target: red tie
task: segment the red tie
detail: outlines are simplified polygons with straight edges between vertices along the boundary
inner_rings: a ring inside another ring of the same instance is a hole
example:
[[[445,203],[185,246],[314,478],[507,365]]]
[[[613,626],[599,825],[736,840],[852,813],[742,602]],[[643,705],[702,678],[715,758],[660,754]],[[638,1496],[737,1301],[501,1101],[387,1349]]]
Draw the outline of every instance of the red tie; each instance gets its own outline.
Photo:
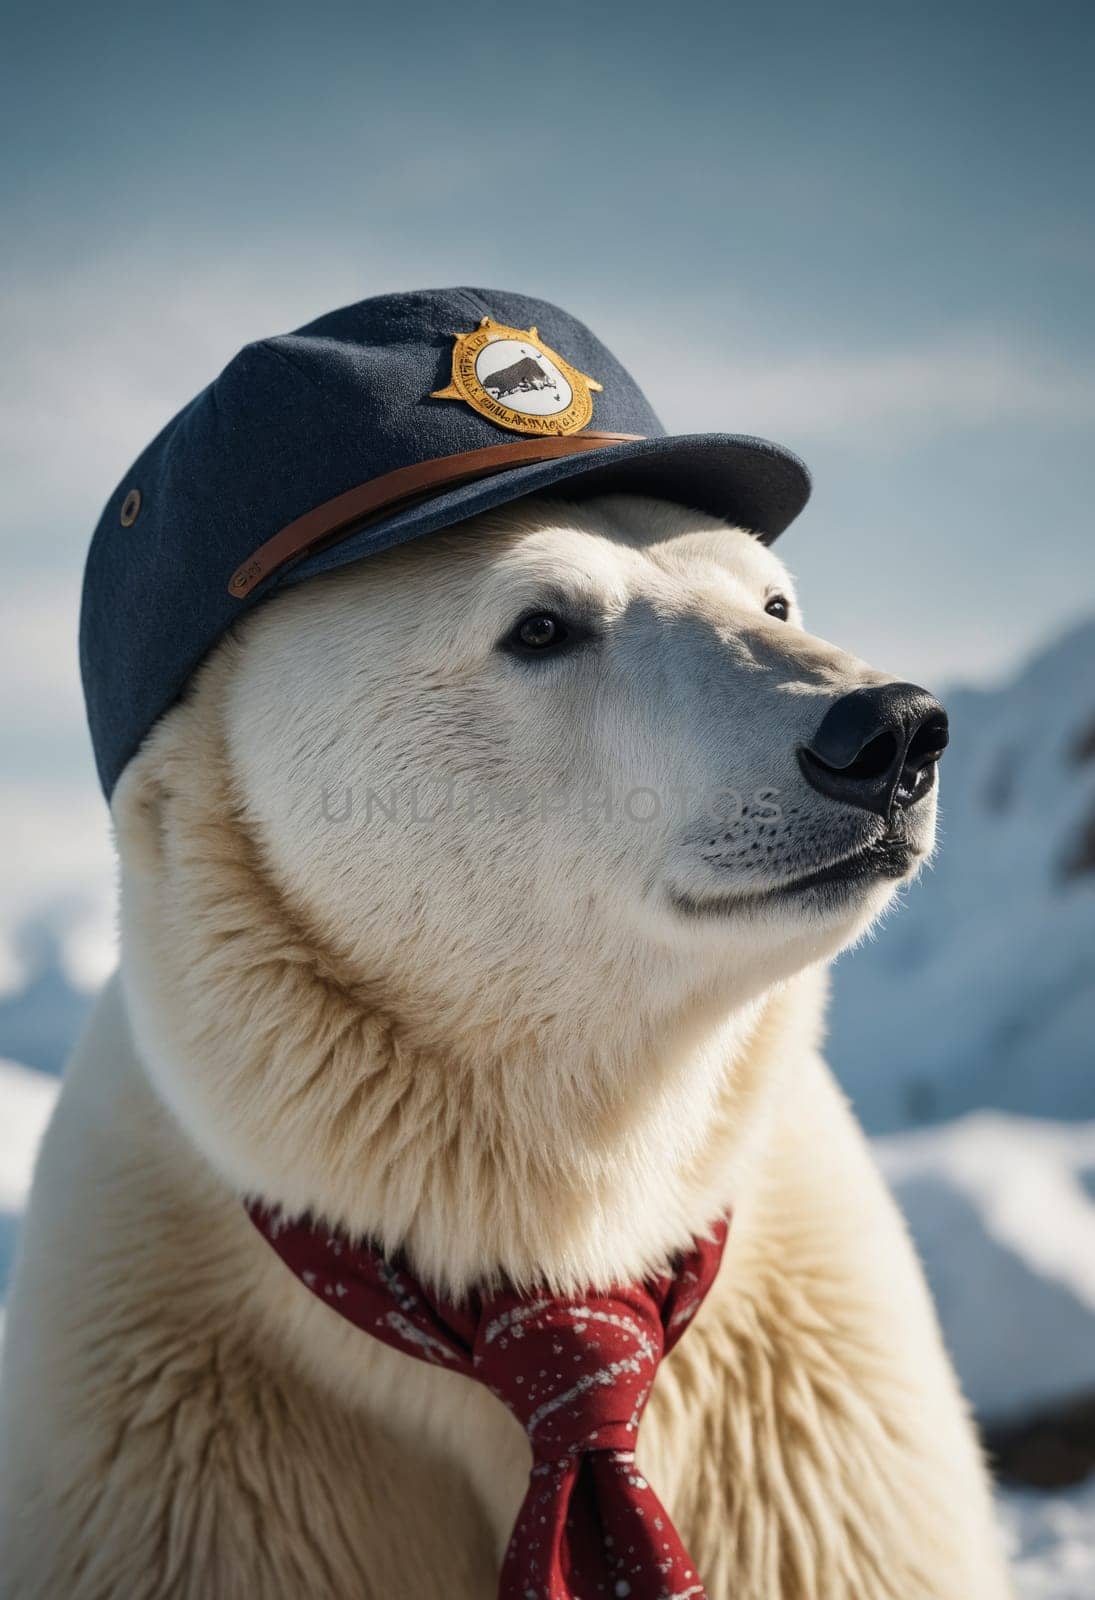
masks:
[[[703,1584],[663,1506],[634,1463],[636,1432],[660,1361],[689,1325],[716,1276],[729,1226],[722,1220],[668,1274],[644,1283],[571,1297],[503,1291],[454,1303],[439,1300],[403,1268],[370,1249],[316,1227],[306,1218],[290,1222],[258,1204],[248,1207],[253,1222],[304,1285],[359,1328],[406,1354],[465,1374],[485,1384],[523,1424],[535,1456],[528,1488],[504,1559],[497,1596],[502,1600],[706,1600]]]

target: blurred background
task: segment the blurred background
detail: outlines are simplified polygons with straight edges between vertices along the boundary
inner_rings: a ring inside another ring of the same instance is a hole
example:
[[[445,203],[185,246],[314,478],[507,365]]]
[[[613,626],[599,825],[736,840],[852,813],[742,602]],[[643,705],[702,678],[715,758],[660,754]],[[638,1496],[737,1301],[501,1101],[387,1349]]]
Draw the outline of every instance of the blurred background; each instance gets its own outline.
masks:
[[[1095,856],[1095,378],[1094,10],[1086,3],[865,5],[435,4],[290,8],[231,0],[172,9],[62,3],[4,8],[2,136],[0,627],[0,1058],[0,1267],[9,1266],[36,1141],[75,1029],[114,958],[112,851],[84,725],[75,647],[81,561],[102,503],[140,447],[241,345],[373,292],[463,282],[557,299],[592,325],[645,386],[670,430],[729,429],[769,435],[799,450],[815,472],[814,502],[779,547],[799,578],[811,629],[948,696],[955,740],[943,768],[942,853],[877,938],[838,963],[829,1054],[878,1148],[926,1261],[950,1347],[997,1458],[1023,1597],[1095,1594]]]

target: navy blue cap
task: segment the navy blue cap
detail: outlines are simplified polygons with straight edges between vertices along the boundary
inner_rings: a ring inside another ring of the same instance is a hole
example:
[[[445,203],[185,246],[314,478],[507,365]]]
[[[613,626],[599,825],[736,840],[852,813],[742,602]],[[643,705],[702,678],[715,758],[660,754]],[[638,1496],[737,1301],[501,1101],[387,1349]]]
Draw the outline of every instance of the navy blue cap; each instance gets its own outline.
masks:
[[[109,499],[95,532],[85,571],[80,637],[81,668],[93,744],[103,789],[109,797],[124,766],[209,650],[248,609],[282,588],[536,492],[579,497],[610,492],[642,493],[680,503],[747,528],[767,542],[780,535],[810,495],[809,473],[793,453],[763,440],[728,433],[669,437],[630,374],[583,324],[554,305],[507,292],[456,288],[378,296],[331,313],[290,334],[250,344],[148,445]]]

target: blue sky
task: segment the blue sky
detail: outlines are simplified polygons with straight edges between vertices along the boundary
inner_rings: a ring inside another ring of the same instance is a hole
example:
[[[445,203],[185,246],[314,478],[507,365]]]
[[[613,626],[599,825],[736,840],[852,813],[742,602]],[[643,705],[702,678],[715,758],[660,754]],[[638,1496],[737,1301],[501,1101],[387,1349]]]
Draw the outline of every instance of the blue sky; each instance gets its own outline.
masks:
[[[932,684],[993,676],[1095,604],[1093,210],[1091,93],[1095,14],[1088,5],[850,6],[567,4],[261,7],[253,5],[8,7],[1,92],[4,352],[0,361],[0,557],[4,565],[0,731],[21,779],[90,788],[91,771],[75,677],[74,619],[81,560],[101,503],[145,440],[248,339],[293,326],[344,300],[392,288],[461,281],[515,288],[558,300],[590,322],[636,373],[671,429],[738,429],[779,438],[804,454],[816,476],[815,502],[781,547],[799,577],[811,626],[889,668]]]

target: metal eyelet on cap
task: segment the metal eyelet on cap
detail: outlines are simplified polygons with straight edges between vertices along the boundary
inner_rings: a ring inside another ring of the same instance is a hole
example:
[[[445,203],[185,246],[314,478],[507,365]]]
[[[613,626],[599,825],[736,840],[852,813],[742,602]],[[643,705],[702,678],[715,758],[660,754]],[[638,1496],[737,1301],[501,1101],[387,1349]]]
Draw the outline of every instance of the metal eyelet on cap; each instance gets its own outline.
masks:
[[[131,527],[137,520],[142,504],[142,497],[139,489],[133,488],[127,494],[123,502],[120,513],[120,522],[123,527]]]

